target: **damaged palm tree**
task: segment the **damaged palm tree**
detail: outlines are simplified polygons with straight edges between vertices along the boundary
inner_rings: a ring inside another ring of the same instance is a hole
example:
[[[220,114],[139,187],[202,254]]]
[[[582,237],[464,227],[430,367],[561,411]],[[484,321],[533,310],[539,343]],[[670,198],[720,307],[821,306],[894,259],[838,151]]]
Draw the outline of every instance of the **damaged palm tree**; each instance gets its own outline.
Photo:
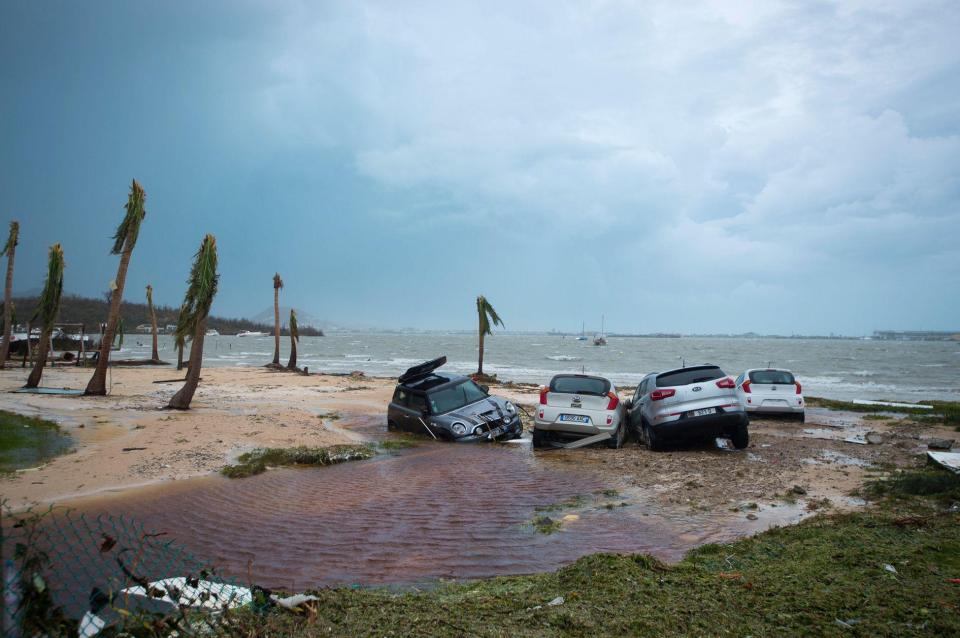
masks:
[[[152,291],[153,291],[152,285],[146,285],[146,295],[148,310],[150,316],[152,337],[152,347],[151,362],[157,364],[164,363],[159,359],[158,348],[158,328],[155,310],[153,303]]]
[[[187,373],[184,386],[171,398],[168,408],[185,410],[189,408],[199,382],[203,353],[203,345],[206,328],[206,321],[218,286],[216,239],[209,233],[203,240],[195,258],[188,281],[188,285],[176,330],[177,339],[191,338],[191,349]]]
[[[59,312],[63,286],[64,259],[61,244],[54,244],[49,250],[47,278],[39,300],[38,306],[33,318],[39,317],[42,325],[36,362],[24,387],[29,388],[34,388],[38,387],[48,355],[54,323]]]
[[[483,376],[484,341],[486,335],[492,335],[492,325],[498,325],[503,327],[503,323],[495,310],[482,294],[476,300],[479,323],[479,355],[477,376]]]
[[[0,256],[7,255],[7,266],[3,318],[3,341],[0,347],[0,369],[4,366],[8,358],[12,336],[13,310],[12,292],[15,254],[15,249],[18,244],[19,226],[18,221],[11,221],[8,239]]]
[[[287,367],[288,370],[298,370],[297,365],[297,342],[299,338],[297,319],[295,309],[290,309],[289,327],[291,346],[291,352]]]
[[[275,324],[275,348],[273,360],[267,367],[276,368],[281,368],[280,359],[280,342],[281,332],[279,308],[279,292],[283,287],[283,282],[278,272],[273,276],[274,298]]]
[[[121,255],[116,278],[112,286],[108,319],[101,341],[96,369],[85,390],[86,395],[106,395],[106,378],[110,351],[119,318],[125,280],[132,252],[137,240],[141,224],[145,216],[145,192],[137,181],[133,180],[127,202],[125,206],[126,213],[114,236],[114,244],[110,254]]]

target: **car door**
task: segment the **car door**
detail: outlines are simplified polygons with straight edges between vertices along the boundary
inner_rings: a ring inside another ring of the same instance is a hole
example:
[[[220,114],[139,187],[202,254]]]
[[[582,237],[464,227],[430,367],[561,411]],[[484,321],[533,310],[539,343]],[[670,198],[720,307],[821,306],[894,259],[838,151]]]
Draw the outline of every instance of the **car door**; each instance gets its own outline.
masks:
[[[424,412],[427,408],[427,401],[425,395],[413,392],[409,395],[406,409],[409,431],[420,434],[426,434],[429,432],[426,428],[425,421],[423,417]]]
[[[649,377],[642,380],[636,390],[632,401],[630,413],[630,422],[635,431],[639,432],[641,428],[643,404],[643,400],[646,394],[646,390],[649,385]]]

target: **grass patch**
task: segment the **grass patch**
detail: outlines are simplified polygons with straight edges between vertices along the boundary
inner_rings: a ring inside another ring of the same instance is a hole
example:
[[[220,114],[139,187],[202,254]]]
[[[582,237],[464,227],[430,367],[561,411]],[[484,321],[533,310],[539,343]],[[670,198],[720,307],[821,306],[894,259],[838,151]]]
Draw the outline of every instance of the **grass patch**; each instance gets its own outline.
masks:
[[[367,459],[375,455],[374,449],[366,445],[340,445],[327,448],[296,447],[292,448],[270,448],[258,449],[239,456],[237,464],[225,466],[220,473],[230,478],[242,478],[262,473],[269,467],[294,466],[325,466],[349,461]]]
[[[393,438],[381,441],[374,444],[378,449],[386,451],[405,449],[421,445],[424,441],[419,438],[403,436],[403,437]]]
[[[29,417],[6,411],[0,411],[0,473],[9,473],[19,469],[34,467],[45,461],[68,451],[71,446],[71,439],[63,433],[57,424],[40,419]]]
[[[884,494],[884,506],[857,513],[818,515],[796,526],[775,529],[729,544],[711,544],[692,551],[677,565],[665,565],[650,556],[595,554],[554,572],[443,585],[429,591],[333,588],[312,592],[319,597],[315,613],[300,616],[277,610],[258,615],[246,610],[230,615],[238,635],[311,637],[324,635],[433,636],[595,636],[599,635],[662,636],[768,636],[801,635],[913,636],[960,635],[960,587],[948,580],[960,576],[960,515],[934,506],[916,491],[936,497],[954,490],[924,469],[913,477],[905,473],[895,489],[903,497],[891,500]],[[562,596],[561,604],[547,604]]]
[[[553,519],[548,516],[541,515],[534,518],[532,522],[532,526],[536,532],[544,534],[551,534],[560,530],[562,526],[560,522]]]
[[[563,501],[543,506],[539,506],[535,508],[535,512],[551,512],[580,507],[586,504],[587,500],[585,496],[581,495],[577,495]]]
[[[863,416],[864,420],[884,421],[893,419],[894,417],[887,416],[882,414],[867,414]]]
[[[872,481],[865,486],[865,494],[871,498],[878,499],[885,497],[899,501],[908,500],[914,497],[927,497],[942,505],[948,506],[953,503],[960,502],[960,475],[938,468],[929,467],[919,470],[895,474],[885,479]]]
[[[333,421],[339,420],[341,418],[340,414],[335,412],[326,413],[318,414],[317,418]]]

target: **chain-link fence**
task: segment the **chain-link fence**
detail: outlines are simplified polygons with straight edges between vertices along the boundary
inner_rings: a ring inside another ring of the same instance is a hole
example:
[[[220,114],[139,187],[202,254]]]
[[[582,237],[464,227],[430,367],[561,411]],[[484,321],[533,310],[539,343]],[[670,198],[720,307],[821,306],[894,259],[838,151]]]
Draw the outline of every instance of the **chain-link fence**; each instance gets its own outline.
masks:
[[[203,636],[228,634],[229,610],[243,607],[255,609],[269,604],[268,592],[255,587],[242,586],[216,575],[213,570],[170,541],[164,533],[148,531],[134,519],[102,515],[91,517],[56,507],[45,511],[3,516],[0,541],[2,552],[2,635],[14,638],[32,638],[36,636],[77,636],[86,638],[119,634],[137,636]]]

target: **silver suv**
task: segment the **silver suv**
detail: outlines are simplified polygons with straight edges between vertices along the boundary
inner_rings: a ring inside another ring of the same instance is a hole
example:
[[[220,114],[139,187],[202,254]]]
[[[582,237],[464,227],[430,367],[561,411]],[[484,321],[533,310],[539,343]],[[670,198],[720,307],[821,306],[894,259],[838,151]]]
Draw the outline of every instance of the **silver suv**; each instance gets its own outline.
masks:
[[[702,365],[647,375],[639,384],[629,408],[629,423],[641,440],[652,450],[661,449],[665,444],[684,440],[722,437],[730,438],[737,449],[746,448],[749,442],[748,418],[737,395],[735,383],[718,366]]]

